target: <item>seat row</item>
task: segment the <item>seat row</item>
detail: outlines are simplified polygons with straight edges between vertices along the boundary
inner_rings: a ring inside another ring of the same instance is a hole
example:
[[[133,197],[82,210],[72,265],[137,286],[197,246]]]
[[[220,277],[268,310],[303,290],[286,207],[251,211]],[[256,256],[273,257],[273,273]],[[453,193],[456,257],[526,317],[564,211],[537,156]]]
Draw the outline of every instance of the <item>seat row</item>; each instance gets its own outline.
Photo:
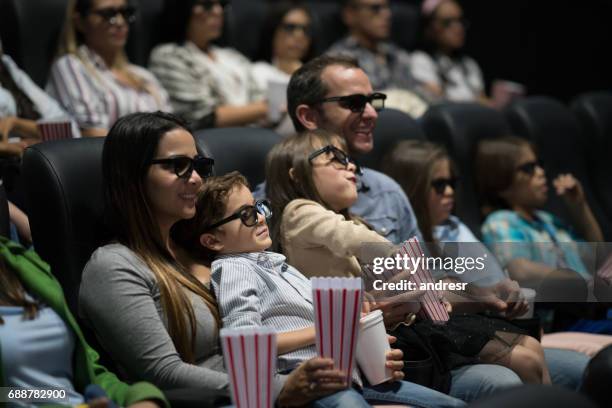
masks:
[[[476,104],[447,104],[431,108],[419,122],[400,112],[389,109],[381,112],[375,132],[375,148],[371,154],[358,160],[364,166],[379,168],[382,157],[399,141],[407,139],[431,140],[445,145],[458,167],[460,174],[456,213],[478,235],[481,220],[474,182],[473,158],[476,146],[480,140],[514,133],[530,140],[538,147],[548,176],[570,171],[581,180],[590,203],[607,239],[612,239],[612,185],[606,180],[612,172],[612,163],[607,156],[612,150],[612,94],[596,93],[580,96],[570,109],[557,101],[544,97],[528,98],[513,105],[504,113]],[[103,226],[103,210],[101,184],[101,157],[103,138],[85,138],[42,143],[25,150],[23,168],[32,234],[38,253],[48,262],[65,289],[70,306],[75,307],[82,269],[93,251],[106,237]],[[270,130],[253,128],[224,128],[199,131],[195,133],[199,147],[216,161],[216,174],[224,174],[235,169],[245,174],[253,187],[264,180],[266,153],[282,138]],[[551,196],[549,208],[565,217],[559,198]]]

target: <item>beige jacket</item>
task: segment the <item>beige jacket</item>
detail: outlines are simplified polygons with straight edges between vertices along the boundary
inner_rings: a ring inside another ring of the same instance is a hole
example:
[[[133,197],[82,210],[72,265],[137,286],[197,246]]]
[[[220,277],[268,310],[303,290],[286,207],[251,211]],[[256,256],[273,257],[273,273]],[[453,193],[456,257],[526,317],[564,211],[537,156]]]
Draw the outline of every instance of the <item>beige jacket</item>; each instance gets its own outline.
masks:
[[[280,230],[281,244],[288,263],[295,267],[307,277],[328,276],[346,277],[361,276],[361,269],[358,258],[364,263],[369,263],[374,256],[386,256],[389,252],[389,246],[379,244],[390,244],[387,240],[361,223],[354,221],[347,221],[343,215],[334,212],[311,200],[297,199],[290,202],[283,211]],[[368,245],[368,251],[363,251],[363,244],[378,243],[372,251],[372,245]]]

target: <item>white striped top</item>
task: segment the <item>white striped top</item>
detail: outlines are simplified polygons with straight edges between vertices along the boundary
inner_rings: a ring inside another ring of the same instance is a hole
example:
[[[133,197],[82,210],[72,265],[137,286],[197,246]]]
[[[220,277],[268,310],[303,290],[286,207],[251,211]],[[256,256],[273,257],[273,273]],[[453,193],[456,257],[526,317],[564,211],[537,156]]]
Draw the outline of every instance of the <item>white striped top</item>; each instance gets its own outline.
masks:
[[[66,54],[54,62],[47,85],[47,92],[55,97],[77,122],[82,129],[98,128],[109,129],[119,117],[136,112],[147,112],[159,110],[171,111],[167,93],[152,74],[144,68],[129,64],[127,68],[131,73],[144,80],[147,91],[138,90],[119,81],[115,75],[100,56],[83,44],[78,50],[76,54]]]
[[[287,332],[314,326],[314,306],[312,302],[312,288],[310,280],[303,275],[296,269],[285,262],[285,256],[272,252],[256,252],[225,255],[219,256],[212,264],[212,273],[211,280],[217,299],[224,327],[229,328],[260,326],[270,327],[278,332]],[[300,363],[317,356],[316,346],[312,345],[278,356],[277,367],[279,371],[291,370]],[[360,385],[361,380],[356,369],[353,374],[353,379]]]
[[[241,106],[264,99],[263,90],[259,88],[255,79],[251,62],[244,56],[234,49],[224,47],[210,46],[210,55],[202,51],[194,44],[188,41],[181,45],[172,43],[160,45],[153,49],[150,58],[150,69],[158,78],[169,93],[175,111],[189,121],[198,121],[213,113],[218,106],[226,105]]]

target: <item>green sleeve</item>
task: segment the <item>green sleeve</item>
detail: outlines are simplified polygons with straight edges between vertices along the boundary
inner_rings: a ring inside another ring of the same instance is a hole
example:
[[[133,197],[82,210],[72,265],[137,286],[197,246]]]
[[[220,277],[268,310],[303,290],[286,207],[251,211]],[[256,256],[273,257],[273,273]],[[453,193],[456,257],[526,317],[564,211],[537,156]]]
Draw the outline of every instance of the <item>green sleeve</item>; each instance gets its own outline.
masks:
[[[161,390],[150,383],[144,382],[140,382],[129,385],[119,380],[116,375],[110,372],[98,362],[99,356],[97,352],[86,344],[85,346],[88,360],[90,366],[93,370],[93,382],[103,388],[107,393],[109,398],[121,406],[127,406],[136,402],[147,400],[155,400],[162,406],[167,408],[171,407]]]

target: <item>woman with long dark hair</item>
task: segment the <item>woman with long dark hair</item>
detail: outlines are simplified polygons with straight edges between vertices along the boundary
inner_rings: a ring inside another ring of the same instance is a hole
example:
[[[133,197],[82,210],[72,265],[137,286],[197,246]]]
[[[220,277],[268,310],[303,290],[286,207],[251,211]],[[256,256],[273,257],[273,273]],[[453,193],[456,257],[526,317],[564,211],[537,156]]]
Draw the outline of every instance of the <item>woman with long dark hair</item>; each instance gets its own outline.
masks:
[[[266,89],[269,81],[283,82],[288,84],[291,75],[305,62],[312,58],[315,45],[312,28],[313,22],[309,9],[300,3],[288,1],[283,1],[272,4],[260,35],[259,50],[254,67],[255,76],[261,88]]]
[[[420,49],[412,54],[411,67],[411,73],[417,81],[421,82],[430,95],[436,98],[453,101],[487,101],[484,88],[484,79],[479,66],[475,60],[465,55],[463,50],[468,22],[464,17],[462,8],[456,0],[425,0],[422,5],[421,34],[421,42]]]

